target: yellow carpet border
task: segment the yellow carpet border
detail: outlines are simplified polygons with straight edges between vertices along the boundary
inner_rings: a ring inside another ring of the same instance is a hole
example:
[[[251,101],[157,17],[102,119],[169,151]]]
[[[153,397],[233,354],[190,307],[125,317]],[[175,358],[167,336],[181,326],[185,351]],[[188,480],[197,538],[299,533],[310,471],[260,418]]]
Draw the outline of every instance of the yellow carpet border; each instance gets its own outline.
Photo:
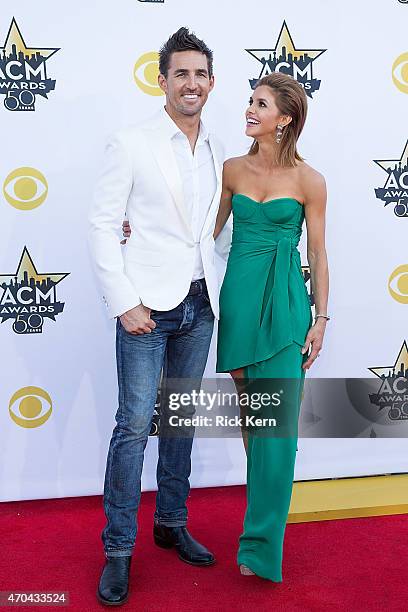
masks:
[[[288,523],[294,523],[388,515],[403,514],[408,514],[408,474],[386,474],[388,475],[364,476],[294,482],[293,490],[288,519]]]

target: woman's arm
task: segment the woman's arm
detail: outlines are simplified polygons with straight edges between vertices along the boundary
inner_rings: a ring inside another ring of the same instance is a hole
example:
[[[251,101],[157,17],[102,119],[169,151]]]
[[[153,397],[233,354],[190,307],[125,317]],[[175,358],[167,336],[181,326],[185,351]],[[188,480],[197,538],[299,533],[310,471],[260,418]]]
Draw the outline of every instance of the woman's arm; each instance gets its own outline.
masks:
[[[216,220],[215,229],[213,235],[214,240],[217,238],[223,229],[231,213],[231,199],[233,194],[228,182],[231,180],[231,171],[230,167],[233,160],[226,160],[223,167],[222,182],[222,190],[218,212]],[[132,233],[128,219],[124,219],[122,225],[122,230],[124,238],[120,243],[124,245]]]
[[[305,196],[305,214],[307,229],[307,257],[310,269],[311,279],[311,290],[314,296],[316,310],[316,314],[327,314],[329,283],[328,265],[325,244],[325,218],[327,195],[325,180],[321,174],[310,168],[307,173],[303,184]],[[322,347],[324,333],[327,322],[325,318],[319,317],[309,332],[302,351],[306,353],[311,342],[312,350],[303,367],[306,371],[310,367]]]
[[[234,160],[226,160],[223,167],[222,182],[222,189],[219,207],[213,235],[214,240],[216,239],[224,227],[230,215],[232,206],[231,203],[233,192],[231,188],[231,162]]]

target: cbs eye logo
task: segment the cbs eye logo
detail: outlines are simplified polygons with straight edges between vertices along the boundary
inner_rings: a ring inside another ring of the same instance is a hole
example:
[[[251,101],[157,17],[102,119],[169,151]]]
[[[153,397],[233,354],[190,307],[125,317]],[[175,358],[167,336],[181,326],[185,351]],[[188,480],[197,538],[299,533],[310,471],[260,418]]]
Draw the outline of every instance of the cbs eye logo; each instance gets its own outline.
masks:
[[[152,96],[161,96],[165,94],[159,87],[157,80],[159,73],[159,54],[153,51],[144,54],[136,61],[133,72],[134,79],[137,85],[143,92]]]
[[[24,428],[34,428],[39,427],[45,423],[49,418],[52,412],[52,401],[48,393],[39,387],[29,386],[21,389],[14,393],[9,403],[9,411],[11,419],[18,425]]]
[[[398,266],[392,273],[389,278],[388,283],[388,289],[392,297],[398,302],[404,304],[408,304],[408,264],[403,264],[405,265]]]
[[[15,208],[21,210],[31,210],[41,205],[46,199],[48,192],[48,185],[46,179],[42,173],[35,168],[27,167],[22,167],[16,169],[9,174],[5,180],[3,186],[3,194],[8,203]]]
[[[404,93],[408,93],[408,52],[400,55],[394,62],[392,69],[392,77],[394,84],[400,91]]]

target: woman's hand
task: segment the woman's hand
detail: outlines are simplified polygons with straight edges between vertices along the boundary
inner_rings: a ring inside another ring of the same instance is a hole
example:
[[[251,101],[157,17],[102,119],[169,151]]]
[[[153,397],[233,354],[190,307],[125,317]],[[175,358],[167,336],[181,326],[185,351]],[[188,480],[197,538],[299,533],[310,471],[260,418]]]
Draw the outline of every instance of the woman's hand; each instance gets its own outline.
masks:
[[[302,354],[306,354],[311,346],[311,352],[307,359],[302,367],[305,371],[311,367],[315,360],[319,355],[319,353],[322,347],[326,324],[327,323],[326,319],[319,317],[313,326],[310,328],[306,338],[305,343],[301,350]]]
[[[129,221],[125,219],[122,224],[122,229],[125,239],[120,242],[120,244],[126,244],[127,238],[129,238],[131,234],[131,230],[130,226]]]

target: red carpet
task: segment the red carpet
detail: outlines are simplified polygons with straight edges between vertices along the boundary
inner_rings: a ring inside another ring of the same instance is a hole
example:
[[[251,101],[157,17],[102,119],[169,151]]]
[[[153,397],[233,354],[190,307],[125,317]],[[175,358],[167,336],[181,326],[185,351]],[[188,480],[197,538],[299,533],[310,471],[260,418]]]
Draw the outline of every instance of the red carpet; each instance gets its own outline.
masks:
[[[174,552],[155,547],[151,537],[154,493],[143,493],[139,522],[138,545],[132,562],[131,599],[120,609],[147,612],[244,611],[251,610],[288,612],[323,611],[361,612],[382,611],[404,611],[408,609],[407,561],[408,557],[408,515],[291,524],[287,526],[284,550],[283,583],[276,584],[254,577],[241,577],[235,562],[237,539],[240,534],[245,503],[245,489],[241,487],[192,489],[189,504],[191,532],[216,554],[218,564],[205,568],[194,568],[180,561]],[[1,521],[0,590],[68,591],[70,595],[70,609],[85,612],[105,609],[96,601],[95,590],[104,559],[100,541],[100,533],[104,523],[101,497],[84,497],[55,500],[45,500],[5,503],[0,506]],[[17,610],[52,609],[41,606],[31,607],[23,606]]]

